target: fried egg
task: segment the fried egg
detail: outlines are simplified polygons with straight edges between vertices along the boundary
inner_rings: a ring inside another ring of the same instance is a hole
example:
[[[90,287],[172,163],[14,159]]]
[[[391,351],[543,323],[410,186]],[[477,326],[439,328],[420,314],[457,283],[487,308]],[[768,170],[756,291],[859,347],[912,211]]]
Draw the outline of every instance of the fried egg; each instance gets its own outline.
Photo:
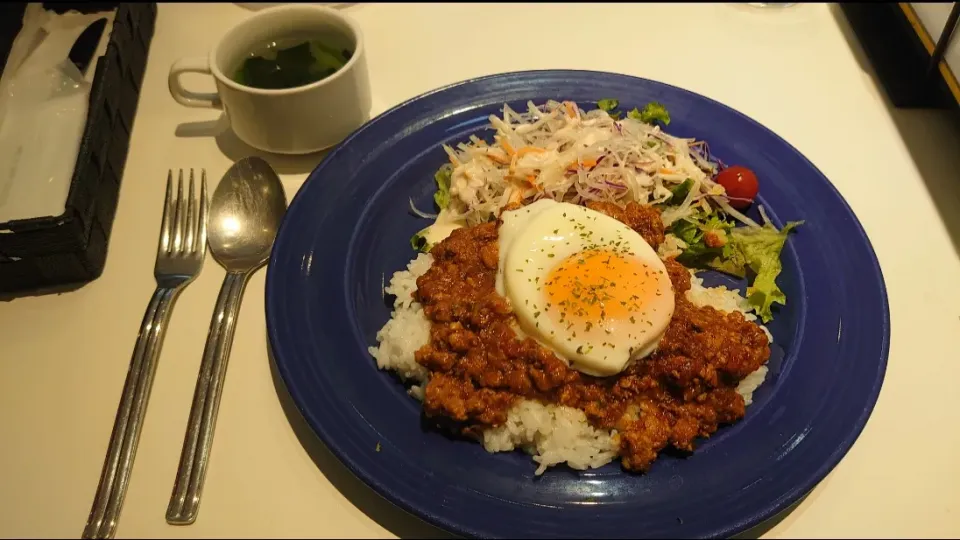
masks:
[[[499,262],[496,284],[497,292],[509,301],[516,315],[521,331],[552,350],[573,368],[591,376],[610,376],[621,372],[633,361],[653,353],[666,330],[674,311],[674,297],[671,283],[665,267],[655,251],[638,233],[616,219],[582,206],[543,199],[519,209],[502,213],[499,231]]]

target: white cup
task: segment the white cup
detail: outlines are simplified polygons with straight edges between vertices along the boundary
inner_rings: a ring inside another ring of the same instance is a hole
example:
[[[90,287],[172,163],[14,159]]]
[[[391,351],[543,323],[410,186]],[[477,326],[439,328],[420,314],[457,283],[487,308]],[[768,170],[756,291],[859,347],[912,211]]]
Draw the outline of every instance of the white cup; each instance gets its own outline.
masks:
[[[171,66],[168,79],[170,93],[175,100],[184,106],[223,109],[237,137],[252,147],[272,153],[299,154],[314,152],[334,146],[369,119],[371,100],[363,37],[357,24],[350,18],[334,9],[321,6],[292,4],[268,9],[256,13],[227,32],[205,58],[190,58],[178,60]],[[259,89],[239,84],[226,75],[238,69],[247,55],[273,40],[302,36],[316,37],[331,47],[353,50],[353,54],[344,67],[322,80],[303,86],[287,89]],[[187,90],[181,83],[181,75],[189,72],[213,75],[216,83],[217,93],[198,93]]]

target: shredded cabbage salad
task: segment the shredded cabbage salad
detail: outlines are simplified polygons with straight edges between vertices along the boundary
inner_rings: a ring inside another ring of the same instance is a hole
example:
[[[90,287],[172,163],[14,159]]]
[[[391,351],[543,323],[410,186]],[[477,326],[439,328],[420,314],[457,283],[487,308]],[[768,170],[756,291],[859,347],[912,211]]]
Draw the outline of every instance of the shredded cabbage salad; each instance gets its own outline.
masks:
[[[719,207],[746,225],[755,227],[759,225],[727,204],[724,189],[711,179],[722,164],[713,159],[705,142],[669,135],[657,124],[648,123],[647,119],[669,123],[669,115],[661,104],[651,103],[641,111],[635,109],[620,119],[603,109],[584,111],[572,102],[549,101],[540,107],[529,101],[526,111],[518,112],[505,105],[502,116],[491,115],[488,120],[496,132],[490,144],[474,135],[455,147],[444,145],[449,161],[449,193],[448,218],[472,225],[492,219],[509,203],[530,202],[547,197],[560,201],[582,204],[591,200],[621,203],[662,204],[672,200],[678,204],[664,210],[663,218],[665,226],[694,213]],[[615,108],[615,100],[603,100],[602,105]]]
[[[733,207],[725,189],[714,178],[726,165],[711,155],[707,142],[672,136],[661,129],[670,123],[670,116],[664,105],[654,102],[623,115],[616,99],[599,100],[597,109],[585,111],[572,101],[548,101],[540,107],[528,101],[526,111],[516,111],[504,104],[502,116],[491,115],[488,120],[495,131],[491,143],[471,134],[469,141],[452,146],[442,145],[449,161],[435,175],[437,187],[434,200],[441,213],[422,212],[410,201],[411,210],[420,217],[435,219],[435,223],[410,239],[414,249],[427,249],[458,227],[474,225],[495,219],[508,204],[526,204],[544,198],[577,204],[593,201],[611,202],[622,206],[630,202],[658,206],[668,235],[661,249],[661,256],[674,256],[686,266],[711,268],[743,277],[749,268],[756,277],[748,292],[748,299],[764,322],[770,320],[772,302],[784,304],[787,300],[774,281],[780,270],[779,256],[788,232],[800,223],[793,223],[778,232],[760,208],[764,223],[758,223]]]

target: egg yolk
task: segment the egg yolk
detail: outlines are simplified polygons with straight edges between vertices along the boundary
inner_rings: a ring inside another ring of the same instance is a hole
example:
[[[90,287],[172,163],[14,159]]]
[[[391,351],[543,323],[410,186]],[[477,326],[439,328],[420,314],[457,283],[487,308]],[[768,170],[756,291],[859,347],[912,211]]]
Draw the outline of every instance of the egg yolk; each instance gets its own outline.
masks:
[[[605,326],[608,320],[628,320],[632,323],[640,322],[635,317],[651,299],[662,294],[659,290],[659,270],[652,268],[636,257],[626,254],[605,250],[591,250],[569,256],[551,270],[545,283],[550,315],[561,324],[583,324],[586,331],[590,331],[594,325]]]

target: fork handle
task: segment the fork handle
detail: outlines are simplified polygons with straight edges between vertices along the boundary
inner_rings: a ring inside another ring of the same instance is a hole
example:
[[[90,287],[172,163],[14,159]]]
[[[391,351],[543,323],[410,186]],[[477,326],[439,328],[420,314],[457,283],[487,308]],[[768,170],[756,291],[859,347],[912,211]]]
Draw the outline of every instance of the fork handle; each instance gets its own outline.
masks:
[[[131,359],[94,502],[83,532],[83,538],[113,538],[129,481],[143,422],[166,329],[173,306],[182,288],[156,288],[144,315]]]
[[[228,272],[224,279],[213,315],[201,363],[175,483],[166,514],[167,523],[175,525],[188,525],[195,522],[209,458],[223,386],[243,291],[251,272]]]

